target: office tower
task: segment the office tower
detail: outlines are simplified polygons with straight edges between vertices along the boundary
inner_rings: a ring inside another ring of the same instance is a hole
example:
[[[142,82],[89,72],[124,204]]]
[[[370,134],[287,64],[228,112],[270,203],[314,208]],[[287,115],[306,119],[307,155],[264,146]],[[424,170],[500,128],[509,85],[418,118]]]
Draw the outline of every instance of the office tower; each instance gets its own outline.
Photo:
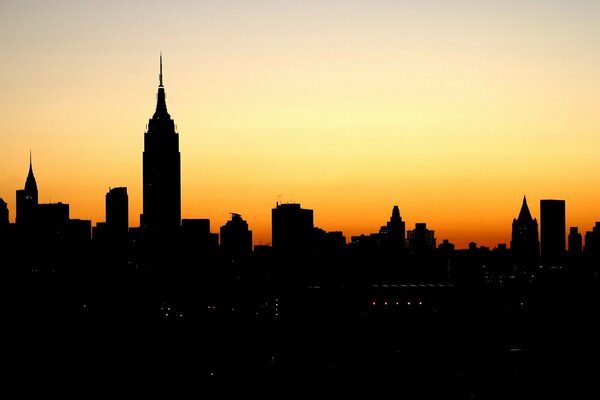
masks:
[[[537,260],[539,256],[538,224],[537,219],[532,218],[530,211],[527,204],[526,197],[524,196],[522,205],[517,219],[513,219],[512,228],[512,239],[510,244],[512,253],[515,259],[520,262],[533,262]]]
[[[600,256],[600,222],[596,222],[595,225],[591,231],[587,231],[585,235],[585,251],[586,255],[594,257],[594,258]]]
[[[405,240],[405,222],[401,219],[399,208],[396,204],[393,208],[391,217],[387,224],[381,227],[379,231],[380,238],[383,243],[399,248],[403,248]]]
[[[547,199],[540,202],[541,230],[541,256],[543,261],[549,263],[555,263],[561,260],[565,252],[566,235],[565,208],[565,200],[551,200]]]
[[[417,253],[431,251],[436,248],[436,240],[434,231],[426,228],[426,223],[415,223],[415,229],[407,231],[407,241],[408,247],[412,252]]]
[[[167,111],[163,82],[162,65],[162,56],[161,54],[159,81],[156,110],[153,116],[149,121],[147,131],[144,136],[143,169],[143,213],[141,217],[141,226],[148,231],[158,233],[167,233],[179,229],[181,222],[181,195],[179,137],[176,131],[174,122]]]
[[[236,259],[248,257],[252,254],[252,231],[248,229],[248,225],[246,221],[243,220],[240,214],[232,213],[229,221],[220,228],[220,244],[224,255],[231,259]]]
[[[29,170],[24,189],[16,191],[16,223],[19,225],[32,225],[34,221],[36,209],[38,205],[38,192],[37,185],[32,167],[31,152],[30,155],[30,161]]]
[[[5,229],[9,224],[9,212],[7,204],[1,197],[0,200],[0,230]]]
[[[301,208],[300,204],[278,204],[272,211],[272,244],[274,252],[278,255],[292,256],[305,255],[311,254],[314,246],[314,235],[313,210]]]
[[[111,188],[106,195],[106,227],[111,235],[122,239],[126,238],[128,230],[128,196],[126,187]]]
[[[578,255],[582,253],[582,235],[578,231],[578,227],[570,227],[570,230],[568,238],[568,250],[571,255]]]

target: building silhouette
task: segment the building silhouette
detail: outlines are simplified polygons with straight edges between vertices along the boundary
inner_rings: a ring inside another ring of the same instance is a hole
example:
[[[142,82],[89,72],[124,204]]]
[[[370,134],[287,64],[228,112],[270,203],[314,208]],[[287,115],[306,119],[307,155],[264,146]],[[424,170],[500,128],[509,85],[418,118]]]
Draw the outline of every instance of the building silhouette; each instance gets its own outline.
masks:
[[[570,230],[568,238],[568,250],[570,255],[580,255],[582,252],[582,235],[578,231],[578,227],[570,227]]]
[[[585,246],[584,250],[587,255],[596,258],[600,255],[600,222],[596,222],[594,226],[591,231],[587,231],[585,235]]]
[[[532,218],[530,211],[527,204],[526,197],[524,196],[522,205],[517,219],[513,219],[512,228],[512,238],[510,246],[514,259],[519,262],[526,263],[536,261],[539,257],[539,247],[538,224],[537,219]]]
[[[140,223],[143,228],[150,232],[171,232],[178,229],[181,223],[181,191],[180,168],[179,138],[174,122],[167,111],[163,82],[162,65],[162,56],[161,54],[159,81],[156,110],[153,116],[149,121],[144,137],[143,168],[143,212]]]
[[[224,224],[220,229],[220,244],[223,254],[230,259],[237,259],[250,257],[252,253],[252,231],[248,229],[248,223],[242,219],[241,215],[236,213],[231,213],[231,219]]]
[[[35,223],[37,228],[44,232],[53,236],[62,234],[66,225],[69,220],[69,204],[58,202],[59,203],[38,204],[35,214]]]
[[[418,254],[432,251],[436,249],[436,240],[434,231],[427,229],[426,223],[415,223],[415,230],[409,230],[407,233],[407,246],[411,252]]]
[[[385,225],[381,227],[379,231],[380,239],[384,244],[395,248],[400,249],[404,248],[405,242],[405,223],[402,219],[400,215],[399,207],[396,205],[394,205],[390,219]]]
[[[9,224],[9,212],[7,204],[1,197],[0,200],[0,230],[5,229]]]
[[[277,203],[276,208],[272,209],[272,241],[273,251],[278,255],[294,256],[310,254],[314,244],[314,233],[313,210],[309,209],[302,209],[300,204],[288,203],[290,204],[281,204]]]
[[[541,231],[541,256],[543,261],[549,263],[555,263],[561,260],[565,253],[566,235],[565,204],[565,200],[554,200],[546,199],[540,201]]]
[[[33,224],[35,217],[36,209],[38,205],[38,189],[32,167],[31,153],[30,158],[29,171],[26,180],[24,189],[16,191],[16,224],[23,226],[29,226]]]
[[[111,235],[112,235],[116,238],[126,238],[128,230],[128,196],[126,187],[111,188],[106,195],[106,227]]]

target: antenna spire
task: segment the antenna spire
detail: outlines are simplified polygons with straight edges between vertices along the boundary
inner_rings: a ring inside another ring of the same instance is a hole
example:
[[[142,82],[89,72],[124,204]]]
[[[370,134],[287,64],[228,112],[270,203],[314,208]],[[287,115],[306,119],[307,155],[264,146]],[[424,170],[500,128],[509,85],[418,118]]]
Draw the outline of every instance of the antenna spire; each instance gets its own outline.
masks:
[[[160,52],[160,66],[159,83],[159,87],[163,87],[163,82],[162,65],[162,52]]]

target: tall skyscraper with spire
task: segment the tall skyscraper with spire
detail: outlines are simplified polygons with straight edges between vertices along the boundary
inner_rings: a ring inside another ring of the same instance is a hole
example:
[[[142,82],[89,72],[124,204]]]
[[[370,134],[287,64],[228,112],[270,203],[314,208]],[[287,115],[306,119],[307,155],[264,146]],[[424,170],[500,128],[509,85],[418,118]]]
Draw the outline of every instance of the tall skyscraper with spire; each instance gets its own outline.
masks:
[[[33,223],[35,210],[38,205],[38,192],[37,185],[33,171],[31,152],[30,153],[30,158],[29,171],[26,180],[24,189],[16,191],[16,223],[19,225],[30,225]]]
[[[540,247],[538,231],[538,224],[537,219],[532,218],[530,211],[527,204],[526,198],[524,195],[522,206],[518,218],[513,219],[512,228],[511,250],[516,260],[524,263],[535,262],[539,257]]]
[[[141,217],[141,226],[149,232],[170,232],[180,227],[181,219],[181,189],[180,166],[179,137],[176,131],[174,122],[167,111],[163,82],[162,59],[162,53],[160,59],[160,68],[156,110],[149,122],[144,137],[143,168],[143,213]]]

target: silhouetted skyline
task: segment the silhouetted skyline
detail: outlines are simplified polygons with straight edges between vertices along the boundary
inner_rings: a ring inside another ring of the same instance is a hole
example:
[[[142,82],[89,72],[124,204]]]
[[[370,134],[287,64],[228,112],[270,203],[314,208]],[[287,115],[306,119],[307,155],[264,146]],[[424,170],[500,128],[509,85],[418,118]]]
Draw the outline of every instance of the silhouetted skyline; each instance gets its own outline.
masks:
[[[531,214],[540,222],[539,199],[565,199],[568,205],[567,224],[587,231],[600,219],[596,147],[600,121],[595,111],[600,87],[597,70],[600,5],[590,1],[573,4],[538,0],[497,4],[469,0],[458,5],[437,1],[321,2],[310,0],[298,4],[236,1],[208,4],[184,1],[177,4],[129,2],[127,8],[111,0],[101,3],[34,4],[9,0],[0,3],[4,61],[0,66],[5,94],[0,114],[2,145],[0,152],[0,196],[9,204],[11,222],[15,216],[14,188],[20,188],[31,149],[41,203],[69,202],[73,218],[104,222],[104,194],[109,187],[127,187],[130,200],[130,226],[137,226],[143,210],[143,143],[139,140],[156,105],[157,55],[163,50],[168,107],[180,133],[182,219],[209,218],[215,228],[225,224],[234,210],[251,224],[255,243],[270,243],[270,210],[276,202],[296,202],[315,211],[315,224],[328,231],[342,231],[347,238],[376,230],[389,218],[389,207],[398,203],[408,228],[421,221],[462,249],[472,241],[491,247],[510,241],[515,199],[528,195]]]

